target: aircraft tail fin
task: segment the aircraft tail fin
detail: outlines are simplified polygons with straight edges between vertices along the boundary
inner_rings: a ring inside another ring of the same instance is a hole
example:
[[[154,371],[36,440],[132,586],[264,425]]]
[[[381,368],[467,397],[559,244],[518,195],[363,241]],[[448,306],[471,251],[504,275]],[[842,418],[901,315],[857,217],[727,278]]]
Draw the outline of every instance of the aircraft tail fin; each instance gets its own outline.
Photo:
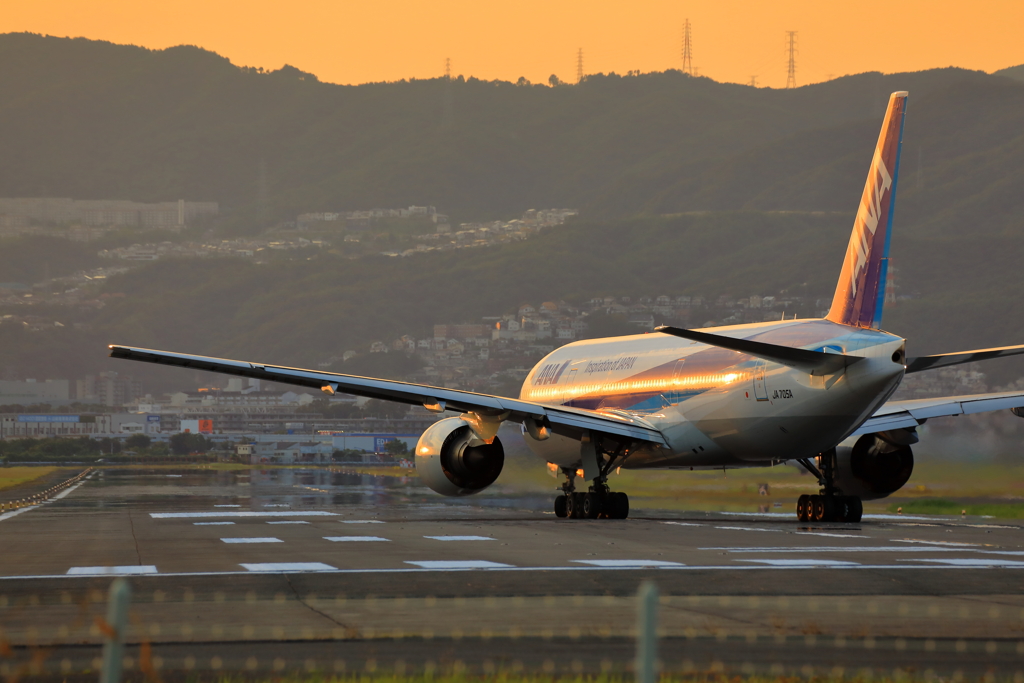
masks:
[[[891,95],[866,182],[838,284],[831,307],[826,319],[838,323],[860,327],[878,329],[881,324],[886,284],[889,247],[897,185],[903,129],[908,92],[896,92]]]

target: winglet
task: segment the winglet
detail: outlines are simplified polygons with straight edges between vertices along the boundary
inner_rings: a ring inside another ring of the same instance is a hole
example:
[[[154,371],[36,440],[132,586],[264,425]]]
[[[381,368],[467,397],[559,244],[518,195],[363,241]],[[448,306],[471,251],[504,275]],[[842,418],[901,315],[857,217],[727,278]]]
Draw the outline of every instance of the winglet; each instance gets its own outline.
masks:
[[[877,329],[881,326],[888,264],[888,256],[897,185],[903,129],[908,92],[896,92],[891,95],[864,189],[832,305],[826,319],[840,324]]]

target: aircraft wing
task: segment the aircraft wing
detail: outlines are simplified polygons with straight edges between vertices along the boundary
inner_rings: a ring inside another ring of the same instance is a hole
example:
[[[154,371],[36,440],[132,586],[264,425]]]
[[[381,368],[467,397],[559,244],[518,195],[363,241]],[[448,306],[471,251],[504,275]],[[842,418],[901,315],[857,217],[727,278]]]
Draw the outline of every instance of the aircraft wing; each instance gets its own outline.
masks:
[[[332,394],[338,392],[426,407],[435,411],[476,412],[493,415],[509,412],[508,420],[519,423],[529,418],[546,425],[555,433],[576,438],[589,431],[667,446],[662,433],[641,419],[634,416],[553,405],[425,385],[225,359],[114,345],[109,345],[111,357],[215,372],[313,388]]]
[[[850,435],[855,436],[917,426],[924,423],[928,418],[969,414],[1024,407],[1024,392],[1007,392],[1000,393],[969,395],[887,402]]]

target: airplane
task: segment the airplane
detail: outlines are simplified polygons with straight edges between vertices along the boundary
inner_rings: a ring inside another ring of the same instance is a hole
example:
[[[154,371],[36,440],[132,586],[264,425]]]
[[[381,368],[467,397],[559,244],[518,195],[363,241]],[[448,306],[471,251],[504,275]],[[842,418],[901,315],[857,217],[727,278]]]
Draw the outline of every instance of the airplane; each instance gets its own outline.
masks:
[[[519,423],[528,448],[566,475],[553,509],[558,518],[625,519],[630,511],[627,494],[609,490],[608,477],[613,469],[715,469],[768,466],[794,461],[817,478],[819,493],[800,495],[795,512],[800,521],[861,522],[864,500],[884,498],[900,489],[911,477],[918,426],[932,418],[1007,409],[1024,418],[1024,391],[900,401],[889,400],[906,374],[1023,353],[1024,345],[907,358],[905,338],[881,330],[890,243],[908,92],[891,94],[831,306],[824,319],[794,319],[693,330],[659,326],[653,333],[579,341],[560,347],[541,360],[527,376],[517,399],[424,385],[115,345],[109,346],[111,357],[229,374],[422,406],[432,412],[458,414],[438,420],[422,434],[415,448],[415,467],[427,487],[444,496],[463,496],[480,492],[495,482],[503,469],[504,449],[497,435],[503,422]],[[586,491],[574,484],[581,469]]]

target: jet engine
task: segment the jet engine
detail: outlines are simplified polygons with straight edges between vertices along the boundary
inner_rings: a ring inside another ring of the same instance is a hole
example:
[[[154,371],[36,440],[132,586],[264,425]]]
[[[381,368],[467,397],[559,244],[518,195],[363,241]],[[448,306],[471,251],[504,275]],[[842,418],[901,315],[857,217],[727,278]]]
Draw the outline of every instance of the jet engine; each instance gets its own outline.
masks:
[[[851,446],[845,445],[837,447],[837,468],[835,483],[843,494],[857,496],[865,500],[884,498],[901,488],[910,478],[913,468],[913,456],[910,445],[917,442],[917,433],[910,430],[895,430],[891,432],[861,435]]]
[[[468,423],[461,418],[446,418],[435,423],[420,437],[415,450],[415,460],[417,472],[426,485],[437,493],[448,496],[462,496],[475,494],[492,485],[502,471],[504,460],[504,451],[501,443],[497,437],[489,444],[478,438]]]

